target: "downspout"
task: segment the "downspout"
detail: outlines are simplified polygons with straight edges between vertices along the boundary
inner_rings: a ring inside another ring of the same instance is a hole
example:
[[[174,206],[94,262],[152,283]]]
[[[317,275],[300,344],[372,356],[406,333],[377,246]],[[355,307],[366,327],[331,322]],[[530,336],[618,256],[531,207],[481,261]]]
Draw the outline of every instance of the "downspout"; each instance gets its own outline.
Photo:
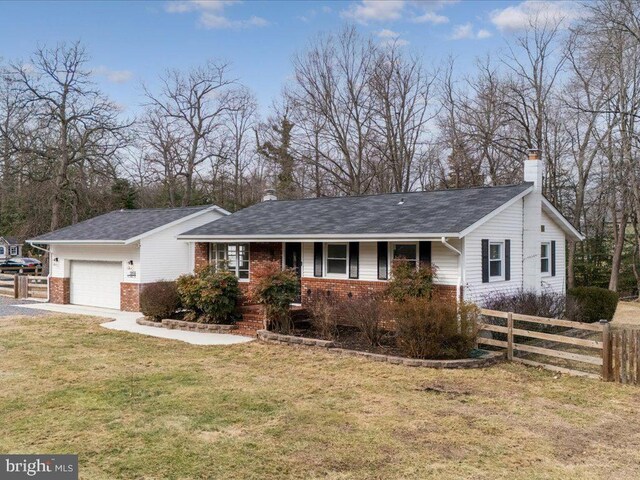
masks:
[[[32,247],[42,251],[48,254],[51,254],[50,250],[48,250],[44,248],[40,247],[33,243],[29,243]]]
[[[461,259],[462,255],[462,252],[451,245],[447,241],[446,237],[441,237],[441,242],[443,246],[444,246],[453,252],[458,255],[458,276],[456,284],[456,299],[459,304],[461,297],[461,293],[462,273],[463,275],[462,268],[462,263]]]

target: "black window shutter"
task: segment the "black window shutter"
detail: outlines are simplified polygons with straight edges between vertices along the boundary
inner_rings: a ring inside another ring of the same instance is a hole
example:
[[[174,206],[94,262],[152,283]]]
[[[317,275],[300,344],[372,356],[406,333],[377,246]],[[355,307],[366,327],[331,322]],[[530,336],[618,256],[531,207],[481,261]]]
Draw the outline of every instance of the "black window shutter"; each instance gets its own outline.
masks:
[[[481,256],[482,262],[482,283],[489,283],[489,239],[482,239],[482,252]]]
[[[432,260],[432,243],[429,241],[420,241],[419,244],[419,264],[431,264]]]
[[[509,239],[505,239],[505,264],[504,268],[505,276],[505,280],[510,280],[510,266],[511,256],[510,247],[511,243]]]
[[[378,266],[378,280],[388,280],[388,242],[378,242],[377,246]]]
[[[551,274],[552,276],[556,276],[556,241],[551,241]]]
[[[323,242],[314,242],[314,277],[322,277],[323,273]]]
[[[359,279],[359,242],[349,242],[349,279]]]

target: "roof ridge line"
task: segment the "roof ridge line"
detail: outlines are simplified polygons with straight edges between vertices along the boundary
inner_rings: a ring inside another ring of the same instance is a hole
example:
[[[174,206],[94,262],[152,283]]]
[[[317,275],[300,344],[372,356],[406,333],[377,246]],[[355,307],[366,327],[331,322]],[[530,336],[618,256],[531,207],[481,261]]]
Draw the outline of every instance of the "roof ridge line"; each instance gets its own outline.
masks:
[[[476,190],[485,189],[492,189],[514,187],[533,184],[530,182],[522,182],[518,183],[505,185],[481,186],[450,188],[446,188],[431,190],[410,191],[398,192],[392,192],[372,194],[349,195],[337,196],[308,197],[297,199],[280,199],[258,202],[252,206],[258,205],[271,202],[293,202],[311,200],[332,199],[363,198],[390,195],[407,195],[444,192],[453,191]]]

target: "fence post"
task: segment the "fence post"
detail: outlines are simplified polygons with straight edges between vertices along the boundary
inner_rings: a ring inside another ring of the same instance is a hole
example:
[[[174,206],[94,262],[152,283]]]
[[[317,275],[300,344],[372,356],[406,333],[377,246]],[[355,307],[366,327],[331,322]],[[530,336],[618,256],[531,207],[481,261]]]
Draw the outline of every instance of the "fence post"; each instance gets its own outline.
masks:
[[[600,320],[600,324],[602,325],[602,341],[603,345],[602,352],[602,379],[607,382],[611,380],[611,354],[610,325],[607,320]]]
[[[13,275],[14,287],[14,298],[18,299],[19,297],[19,284],[18,275],[16,274]]]
[[[507,337],[507,344],[508,342],[507,351],[507,357],[510,362],[513,358],[513,316],[512,312],[508,312],[507,321],[507,330],[508,328]]]

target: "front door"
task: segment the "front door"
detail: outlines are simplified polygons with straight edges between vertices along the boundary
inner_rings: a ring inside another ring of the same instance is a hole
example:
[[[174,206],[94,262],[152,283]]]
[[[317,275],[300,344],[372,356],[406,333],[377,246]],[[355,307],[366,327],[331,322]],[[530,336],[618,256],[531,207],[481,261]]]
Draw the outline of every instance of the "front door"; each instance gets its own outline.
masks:
[[[298,298],[296,299],[296,303],[300,303],[301,299],[300,294],[300,282],[302,267],[302,243],[285,243],[285,267],[294,269],[298,277],[299,285],[298,294]]]

